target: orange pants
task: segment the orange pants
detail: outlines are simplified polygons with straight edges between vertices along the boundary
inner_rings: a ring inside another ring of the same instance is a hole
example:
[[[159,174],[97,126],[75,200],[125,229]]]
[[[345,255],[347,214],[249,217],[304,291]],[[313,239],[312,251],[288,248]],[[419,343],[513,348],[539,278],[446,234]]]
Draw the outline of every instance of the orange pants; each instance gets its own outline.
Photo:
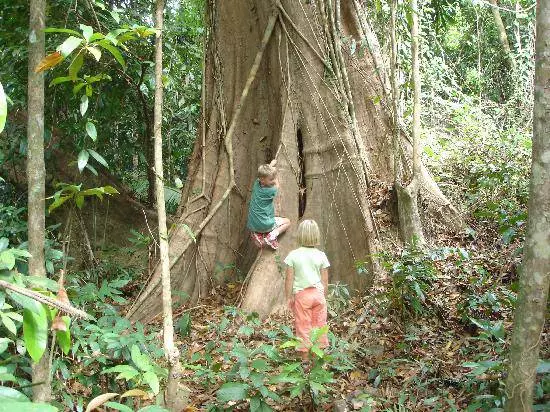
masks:
[[[315,287],[310,287],[296,293],[294,297],[293,311],[295,318],[295,322],[296,336],[302,339],[304,344],[298,347],[297,350],[306,353],[311,345],[310,338],[310,333],[312,329],[322,327],[326,325],[327,317],[327,306],[324,294]],[[319,347],[323,348],[328,346],[328,339],[325,333],[319,339],[317,343]]]

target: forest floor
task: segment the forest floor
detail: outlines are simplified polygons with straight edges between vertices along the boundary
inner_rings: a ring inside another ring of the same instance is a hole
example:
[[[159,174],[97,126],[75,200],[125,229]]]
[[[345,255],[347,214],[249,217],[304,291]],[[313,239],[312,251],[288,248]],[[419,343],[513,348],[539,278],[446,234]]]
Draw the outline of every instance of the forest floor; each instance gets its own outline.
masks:
[[[275,379],[265,387],[281,396],[277,403],[265,397],[267,403],[276,410],[293,411],[309,410],[414,411],[489,410],[501,404],[508,346],[512,323],[512,283],[517,279],[516,268],[519,259],[513,256],[518,244],[512,244],[501,248],[489,247],[480,240],[453,239],[453,247],[438,249],[430,255],[436,271],[422,302],[422,310],[418,313],[403,312],[407,307],[390,283],[377,285],[365,296],[356,295],[347,300],[342,294],[329,297],[329,326],[333,334],[330,358],[325,359],[323,369],[331,373],[331,382],[324,385],[326,392],[306,391],[291,399],[292,384],[286,391]],[[178,343],[183,350],[182,361],[186,367],[184,379],[190,390],[190,410],[206,410],[210,405],[248,411],[248,403],[235,401],[220,402],[218,390],[221,384],[229,380],[250,386],[249,369],[243,372],[231,355],[237,346],[248,350],[248,355],[266,359],[273,366],[265,373],[276,378],[293,359],[292,348],[284,350],[286,358],[276,360],[260,349],[270,345],[280,348],[288,338],[292,320],[290,313],[273,315],[263,320],[241,314],[232,306],[239,296],[240,283],[232,283],[215,291],[197,307],[179,309],[179,330],[188,336],[178,336]],[[548,374],[538,374],[537,399],[541,411],[548,409]],[[541,337],[541,360],[550,357],[550,334],[547,326]],[[319,377],[305,376],[314,381]]]

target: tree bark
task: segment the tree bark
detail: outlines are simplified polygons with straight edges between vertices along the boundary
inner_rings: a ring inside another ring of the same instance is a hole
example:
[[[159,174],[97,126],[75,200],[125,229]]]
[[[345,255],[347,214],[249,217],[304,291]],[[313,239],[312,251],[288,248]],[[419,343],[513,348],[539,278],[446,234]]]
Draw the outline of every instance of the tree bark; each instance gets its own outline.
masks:
[[[174,289],[186,291],[194,301],[210,293],[212,284],[241,273],[246,274],[244,294],[239,301],[245,309],[265,314],[283,306],[282,260],[295,245],[293,227],[281,237],[279,251],[259,250],[254,246],[246,229],[247,206],[258,165],[277,157],[280,183],[281,214],[296,225],[299,219],[314,218],[320,225],[322,232],[322,246],[331,261],[335,279],[349,285],[352,291],[370,286],[375,266],[369,259],[388,235],[386,230],[382,234],[370,208],[369,191],[380,185],[393,184],[391,137],[392,129],[391,116],[384,86],[373,56],[352,54],[341,38],[352,38],[357,44],[364,40],[358,3],[318,0],[307,3],[288,0],[277,2],[256,1],[231,3],[217,0],[209,0],[208,7],[203,106],[201,128],[190,163],[188,178],[182,194],[181,216],[170,240],[170,258]],[[128,313],[130,319],[147,321],[160,311],[160,268],[156,268],[149,284]],[[435,210],[450,206],[428,174],[423,171],[423,193],[429,194]],[[371,269],[370,276],[356,274],[356,261],[367,261]],[[212,276],[218,264],[234,264],[235,272]],[[412,148],[405,136],[399,136],[405,154]],[[436,220],[443,221],[454,213],[443,213]],[[189,228],[197,239],[190,239]]]
[[[412,18],[411,35],[412,71],[413,93],[412,149],[412,163],[413,161],[412,174],[408,184],[404,185],[400,179],[396,180],[395,184],[398,200],[398,208],[400,231],[401,237],[403,241],[408,243],[414,241],[421,245],[425,243],[418,205],[418,200],[421,181],[421,162],[420,141],[421,125],[420,121],[421,107],[421,85],[420,66],[419,43],[419,9],[417,0],[410,0]],[[408,180],[408,176],[403,177]]]
[[[28,57],[28,114],[27,137],[28,142],[27,163],[28,203],[28,249],[32,257],[28,259],[29,275],[46,276],[44,252],[45,234],[45,173],[44,150],[44,73],[38,73],[34,70],[45,55],[45,0],[30,0],[29,42]],[[40,402],[47,402],[51,399],[50,368],[48,356],[43,356],[40,361],[32,366],[33,400]],[[46,348],[45,353],[49,353]]]
[[[505,407],[507,412],[532,411],[533,391],[539,354],[540,336],[544,327],[550,281],[550,135],[548,134],[550,105],[550,0],[540,0],[538,4],[536,24],[537,25],[535,59],[535,81],[533,125],[532,165],[531,172],[528,229],[525,243],[519,293],[515,315],[506,392],[508,398]]]
[[[156,191],[156,202],[158,218],[158,224],[162,294],[163,334],[164,352],[169,364],[169,372],[165,398],[165,406],[172,410],[181,410],[187,405],[180,403],[184,399],[179,397],[179,379],[181,375],[181,366],[179,360],[179,351],[174,343],[174,332],[170,272],[169,248],[164,193],[162,146],[162,122],[163,88],[162,76],[163,72],[163,31],[164,0],[156,0],[155,20],[157,32],[155,40],[155,90],[154,113],[154,173],[156,177],[155,187]]]
[[[503,49],[511,67],[513,67],[515,62],[513,57],[505,27],[501,17],[499,9],[497,0],[489,0],[492,6],[491,8],[495,22],[499,35],[499,39],[501,43]]]

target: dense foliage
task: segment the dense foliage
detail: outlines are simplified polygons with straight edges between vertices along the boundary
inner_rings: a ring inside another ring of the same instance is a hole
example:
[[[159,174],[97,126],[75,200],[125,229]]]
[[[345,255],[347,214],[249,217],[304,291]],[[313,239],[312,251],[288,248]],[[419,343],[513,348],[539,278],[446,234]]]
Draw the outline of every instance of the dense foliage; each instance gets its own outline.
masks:
[[[285,405],[317,409],[342,397],[357,410],[489,410],[503,407],[503,383],[513,309],[516,301],[518,267],[525,233],[531,143],[534,28],[534,0],[499,1],[512,53],[504,53],[490,5],[485,1],[422,0],[423,157],[442,189],[465,214],[469,229],[458,236],[438,240],[445,246],[424,249],[415,244],[384,251],[380,257],[388,276],[386,282],[355,297],[343,284],[330,285],[330,348],[325,351],[314,345],[310,369],[295,359],[291,350],[297,343],[285,317],[262,321],[254,314],[246,314],[233,307],[241,283],[229,283],[226,289],[213,289],[214,304],[197,314],[192,306],[177,312],[178,341],[193,405],[219,410],[267,411]],[[82,1],[48,1],[47,17],[46,102],[45,136],[49,213],[58,208],[70,215],[90,207],[84,200],[119,194],[107,183],[92,188],[82,183],[91,175],[115,177],[139,201],[152,203],[151,181],[154,75],[151,1],[139,0]],[[58,224],[50,224],[46,241],[46,270],[52,276],[69,264],[64,286],[70,302],[92,316],[88,319],[70,319],[47,305],[0,288],[0,411],[6,402],[25,402],[29,410],[55,410],[29,403],[31,363],[46,355],[52,360],[54,407],[81,412],[90,401],[119,411],[159,410],[167,372],[158,327],[130,323],[124,316],[125,307],[145,282],[147,268],[125,263],[155,250],[154,233],[128,232],[132,246],[111,250],[92,266],[71,267],[71,249]],[[28,2],[0,1],[0,280],[52,297],[59,296],[60,285],[54,280],[39,280],[28,273],[24,164],[26,157],[26,103]],[[163,122],[166,186],[179,187],[187,176],[187,165],[197,134],[203,70],[204,10],[203,0],[170,0],[165,9],[163,80],[165,91]],[[411,120],[409,7],[399,2],[399,76],[402,118],[407,126]],[[388,50],[389,1],[368,2],[371,20],[384,52]],[[549,347],[544,348],[537,376],[536,400],[538,411],[550,400]],[[368,44],[358,45],[343,39],[350,53],[367,53]],[[177,210],[177,195],[166,198],[169,211]],[[219,271],[235,268],[234,262],[219,262]],[[56,342],[51,353],[45,353],[45,341]],[[60,165],[76,173],[57,175]],[[64,181],[67,175],[77,177],[76,181]],[[548,345],[547,332],[540,338]]]

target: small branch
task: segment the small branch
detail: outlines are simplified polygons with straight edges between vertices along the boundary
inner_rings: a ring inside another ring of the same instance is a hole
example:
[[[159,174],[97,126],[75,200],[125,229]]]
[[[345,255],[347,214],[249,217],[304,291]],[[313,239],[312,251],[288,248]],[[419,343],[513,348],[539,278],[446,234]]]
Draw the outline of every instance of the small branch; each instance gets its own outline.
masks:
[[[0,287],[10,290],[19,294],[30,298],[47,305],[58,309],[63,312],[78,318],[89,319],[93,318],[85,312],[81,310],[75,308],[71,305],[60,301],[54,298],[52,298],[31,290],[14,285],[4,280],[0,280]]]

